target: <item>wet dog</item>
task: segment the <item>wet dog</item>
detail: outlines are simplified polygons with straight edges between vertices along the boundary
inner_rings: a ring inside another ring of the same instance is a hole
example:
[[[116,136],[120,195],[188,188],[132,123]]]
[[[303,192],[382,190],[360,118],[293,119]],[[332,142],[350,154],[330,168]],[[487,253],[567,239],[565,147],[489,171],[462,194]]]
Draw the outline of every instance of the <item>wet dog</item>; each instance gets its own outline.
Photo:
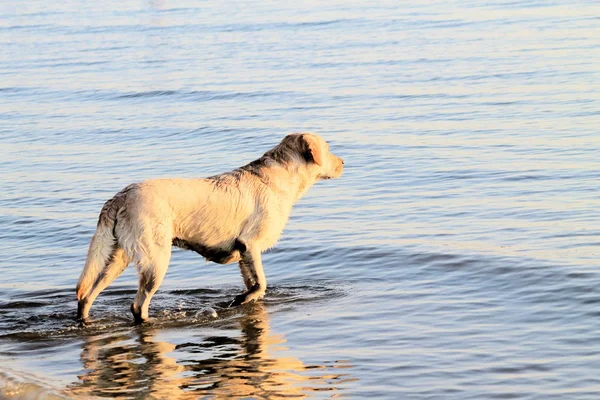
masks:
[[[90,244],[85,265],[77,285],[78,319],[86,321],[94,299],[132,262],[136,264],[139,275],[139,288],[131,309],[136,322],[147,320],[150,300],[162,282],[169,264],[172,246],[195,251],[210,261],[221,264],[238,262],[246,290],[231,302],[231,307],[260,299],[264,296],[267,285],[260,254],[274,245],[280,236],[295,202],[318,180],[340,177],[343,170],[343,160],[330,153],[328,144],[319,136],[311,133],[300,133],[286,136],[280,143],[257,160],[231,172],[203,179],[155,179],[129,185],[105,203],[100,214],[96,231]]]

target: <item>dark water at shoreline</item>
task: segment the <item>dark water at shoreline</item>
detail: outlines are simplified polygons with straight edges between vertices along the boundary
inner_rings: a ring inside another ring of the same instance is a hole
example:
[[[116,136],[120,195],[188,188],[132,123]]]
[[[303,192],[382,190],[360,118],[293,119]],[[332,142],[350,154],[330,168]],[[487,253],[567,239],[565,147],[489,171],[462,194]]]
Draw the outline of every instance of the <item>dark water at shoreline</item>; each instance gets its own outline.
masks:
[[[30,0],[0,7],[0,398],[63,397],[181,398],[276,397],[596,399],[600,390],[600,263],[600,189],[599,6],[593,2],[477,2],[283,4],[238,2],[232,4],[160,1],[147,2],[57,3]],[[82,327],[73,320],[76,308],[74,289],[102,203],[130,182],[159,177],[203,177],[229,170],[255,159],[290,132],[314,131],[324,136],[347,164],[343,178],[319,183],[299,202],[279,244],[263,257],[270,289],[263,303],[232,310],[222,308],[243,286],[236,266],[209,265],[193,253],[175,250],[167,276],[149,309],[154,323],[133,327],[128,309],[136,290],[136,273],[131,266],[97,301],[92,310],[93,323]]]

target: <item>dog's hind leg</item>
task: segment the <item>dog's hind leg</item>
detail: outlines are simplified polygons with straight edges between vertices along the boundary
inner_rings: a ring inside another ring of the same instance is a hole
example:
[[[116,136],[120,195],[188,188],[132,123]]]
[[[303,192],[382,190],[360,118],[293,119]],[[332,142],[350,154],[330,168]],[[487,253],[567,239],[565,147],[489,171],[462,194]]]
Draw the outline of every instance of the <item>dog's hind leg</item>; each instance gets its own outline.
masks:
[[[135,300],[131,307],[131,311],[134,317],[135,323],[141,323],[148,320],[149,305],[152,297],[159,287],[163,280],[168,268],[171,254],[171,248],[166,246],[159,249],[155,248],[154,257],[150,260],[143,260],[138,263],[139,273],[140,274],[138,291]]]
[[[129,263],[129,258],[123,249],[118,247],[114,251],[110,259],[95,280],[85,296],[78,301],[78,319],[85,320],[88,318],[89,311],[93,303],[99,294],[109,285],[125,270]]]
[[[260,250],[256,248],[250,248],[241,253],[240,267],[244,280],[248,289],[243,293],[235,297],[235,299],[231,302],[230,307],[236,306],[260,299],[265,295],[267,284],[262,263],[262,259]],[[253,283],[252,286],[248,287],[249,283]]]

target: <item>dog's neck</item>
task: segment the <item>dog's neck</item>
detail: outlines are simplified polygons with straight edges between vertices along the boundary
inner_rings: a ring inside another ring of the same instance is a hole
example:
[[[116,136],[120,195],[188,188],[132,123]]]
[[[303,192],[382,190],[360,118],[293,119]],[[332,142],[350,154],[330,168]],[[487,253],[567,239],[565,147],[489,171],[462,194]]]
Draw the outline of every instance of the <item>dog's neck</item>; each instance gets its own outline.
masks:
[[[290,206],[297,202],[318,179],[311,170],[303,161],[298,163],[291,162],[285,163],[281,163],[267,157],[263,157],[260,159],[252,162],[240,168],[240,169],[257,176],[269,189],[279,192],[281,196],[290,200]]]

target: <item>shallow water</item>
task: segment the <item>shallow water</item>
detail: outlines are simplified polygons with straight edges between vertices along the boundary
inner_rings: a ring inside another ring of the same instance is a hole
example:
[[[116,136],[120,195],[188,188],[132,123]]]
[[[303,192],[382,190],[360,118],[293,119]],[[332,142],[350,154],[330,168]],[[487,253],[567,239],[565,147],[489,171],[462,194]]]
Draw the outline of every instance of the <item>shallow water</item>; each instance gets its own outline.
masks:
[[[0,314],[0,398],[64,397],[181,398],[214,397],[308,397],[597,399],[600,388],[600,265],[597,258],[600,241],[600,166],[599,7],[595,2],[379,2],[372,4],[345,1],[286,5],[276,3],[161,1],[50,2],[29,0],[0,6]],[[132,266],[93,304],[91,325],[81,326],[74,321],[76,306],[74,289],[102,203],[130,182],[149,178],[210,176],[254,160],[289,132],[317,131],[347,163],[343,178],[316,184],[298,204],[279,244],[263,258],[270,287],[264,302],[231,310],[222,307],[243,287],[236,265],[207,264],[194,253],[175,250],[167,276],[151,305],[152,323],[133,327],[128,309],[137,287]]]

